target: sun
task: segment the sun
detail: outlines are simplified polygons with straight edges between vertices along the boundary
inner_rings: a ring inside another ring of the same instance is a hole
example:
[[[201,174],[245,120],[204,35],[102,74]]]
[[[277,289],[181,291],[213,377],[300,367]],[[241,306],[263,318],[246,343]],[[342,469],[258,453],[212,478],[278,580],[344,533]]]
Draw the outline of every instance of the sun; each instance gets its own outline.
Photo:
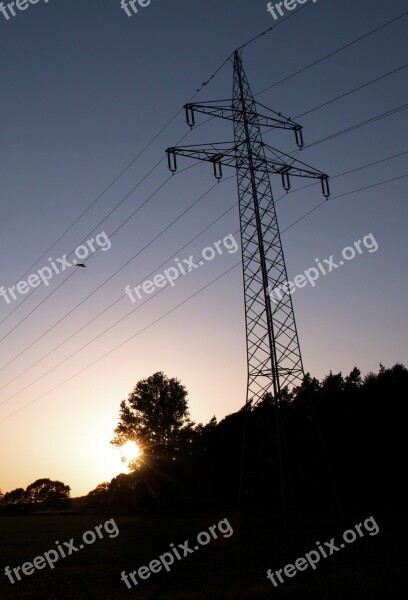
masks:
[[[119,448],[124,463],[128,464],[138,459],[142,455],[142,451],[139,445],[135,442],[131,441],[127,441],[124,445]]]

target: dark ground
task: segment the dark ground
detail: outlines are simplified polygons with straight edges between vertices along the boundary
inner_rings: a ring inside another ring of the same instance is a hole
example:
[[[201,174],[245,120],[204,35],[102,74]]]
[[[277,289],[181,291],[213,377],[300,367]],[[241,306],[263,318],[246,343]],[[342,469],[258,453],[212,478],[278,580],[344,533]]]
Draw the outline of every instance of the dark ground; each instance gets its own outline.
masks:
[[[294,525],[288,530],[269,522],[267,516],[259,513],[238,521],[234,516],[221,511],[210,514],[163,514],[129,517],[109,515],[70,515],[0,516],[0,598],[93,599],[139,598],[144,599],[248,599],[265,598],[314,600],[377,599],[404,597],[403,572],[407,567],[406,516],[402,511],[390,512],[365,510],[340,517],[305,514],[302,525]],[[120,578],[121,571],[131,572],[169,550],[170,542],[177,544],[189,539],[193,546],[197,534],[226,517],[235,531],[231,538],[214,540],[194,553],[173,564],[170,573],[161,571],[129,591]],[[341,536],[344,531],[372,515],[381,530],[375,537],[368,534],[318,564],[315,572],[309,568],[275,588],[266,578],[266,569],[276,571],[315,548],[317,539],[322,542]],[[119,536],[111,540],[104,532],[105,538],[58,562],[54,570],[46,568],[11,585],[4,573],[5,566],[16,567],[55,547],[54,540],[62,542],[82,538],[82,533],[114,517],[120,531]]]

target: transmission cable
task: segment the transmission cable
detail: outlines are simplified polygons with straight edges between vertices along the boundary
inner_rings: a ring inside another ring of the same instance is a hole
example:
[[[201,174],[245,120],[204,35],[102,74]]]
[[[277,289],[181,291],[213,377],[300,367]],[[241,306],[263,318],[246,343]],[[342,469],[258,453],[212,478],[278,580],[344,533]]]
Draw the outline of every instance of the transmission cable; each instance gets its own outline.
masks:
[[[5,388],[54,352],[79,333],[124,298],[122,293],[118,298],[89,321],[63,341],[27,368],[1,387],[0,390]],[[237,205],[235,203],[218,217],[209,225],[200,232],[154,269],[140,281],[137,283],[140,284],[168,262],[172,258],[189,245],[233,209]],[[122,267],[113,274],[116,274],[126,266],[175,223],[181,218],[218,185],[217,182],[173,221],[161,232],[147,244]],[[388,161],[406,154],[408,154],[408,150],[392,156],[382,159],[336,175],[330,178],[332,180]],[[37,342],[64,320],[70,313],[68,313],[46,331],[7,363],[0,368],[0,372],[8,366],[23,354]],[[313,183],[288,193],[293,193],[319,184]],[[275,201],[275,205],[289,194],[287,193]],[[82,303],[97,291],[98,287],[80,303]],[[235,174],[221,181],[223,182],[227,181],[235,177]],[[77,305],[71,312],[80,306]]]
[[[12,363],[62,322],[105,285],[144,251],[154,242],[196,205],[218,185],[218,181],[191,205],[186,209],[168,225],[146,244],[124,264],[112,274],[109,278],[105,280],[67,313],[57,321],[29,345],[24,348],[20,353],[15,356],[0,368],[0,372]],[[83,329],[107,310],[105,309],[80,329],[75,333],[77,333]],[[108,308],[112,307],[116,303],[123,298],[122,294],[118,299],[113,302]],[[224,180],[225,181],[234,177],[234,175]],[[189,243],[195,239],[194,237]],[[206,231],[206,227],[203,231]]]
[[[0,342],[4,340],[9,335],[13,332],[15,328],[19,326],[25,319],[33,313],[36,308],[42,304],[40,303],[37,307],[32,310],[27,316],[16,325],[16,327],[11,330],[7,335],[0,339]],[[343,131],[337,132],[334,136],[337,136],[343,133],[349,132],[349,131],[353,130],[358,127],[368,123],[367,121],[366,121],[361,124],[354,125],[354,126]],[[55,292],[64,283],[65,283],[74,272],[69,276],[42,301],[43,302]],[[63,317],[62,316],[62,320],[66,317],[70,315],[76,308],[86,300],[89,296],[86,298],[77,305],[72,309]],[[385,115],[381,115],[368,120],[370,122],[377,120],[380,118],[382,118],[388,114],[388,113],[383,114]],[[318,140],[307,146],[305,147],[310,147],[311,145],[315,145],[321,141],[322,140]],[[325,142],[326,141],[332,137],[332,136],[328,136],[328,138],[324,138]],[[171,176],[164,182],[166,183],[170,180],[172,176]],[[8,364],[3,366],[0,370],[1,370],[10,364],[9,362]],[[107,280],[108,282],[115,274],[115,273]],[[102,284],[96,289],[100,289],[104,284]],[[393,109],[393,111],[389,111],[387,112],[392,112],[398,109]],[[91,255],[88,259],[93,257],[95,255]],[[118,229],[122,226],[122,225],[114,232],[115,234]],[[183,171],[179,171],[180,174]],[[90,295],[94,294],[92,292]],[[13,358],[11,362],[15,359]],[[163,183],[161,187],[163,187]],[[157,189],[155,193],[158,191]],[[135,212],[137,212],[137,208]],[[298,150],[297,153],[299,152]],[[192,167],[187,167],[190,168]]]
[[[77,244],[76,248],[67,254],[71,256],[75,251],[78,246],[86,242],[86,241],[122,204],[158,167],[165,159],[161,158],[150,170],[112,209],[87,235],[80,244]],[[30,298],[36,291],[42,287],[41,284],[23,298],[21,302],[16,305],[0,322],[0,326],[4,322]],[[73,271],[54,291],[55,291],[76,273]],[[206,124],[210,121],[214,119],[214,117],[211,117],[196,127],[199,127]],[[185,139],[190,132],[190,131],[183,135],[177,143],[179,143]],[[54,293],[52,291],[43,301],[39,303],[35,309],[30,314],[39,306],[49,297]],[[138,210],[144,206],[150,199],[150,198],[140,206]],[[84,260],[85,264],[93,255]],[[0,342],[4,340],[6,338],[1,338]],[[6,337],[13,331],[13,329],[9,333]],[[171,176],[167,179],[170,180]]]
[[[89,321],[82,326],[67,338],[56,346],[51,350],[4,385],[0,387],[1,390],[8,386],[45,359],[79,333],[85,329],[92,323],[118,303],[124,299],[124,295],[122,293],[118,298]],[[162,267],[167,264],[170,259],[174,257],[196,240],[200,236],[234,209],[236,209],[236,202],[231,206],[196,235],[181,247],[169,257],[167,258],[141,280],[136,284],[138,285],[153,275]],[[19,355],[14,357],[13,361],[19,357],[27,348]],[[235,179],[235,175],[230,177]]]
[[[387,22],[363,35],[356,39],[348,43],[334,51],[315,61],[284,78],[270,85],[264,89],[256,93],[255,97],[260,95],[282,83],[288,80],[333,56],[357,43],[379,31],[396,22],[408,15],[408,11],[407,11]]]
[[[50,390],[39,396],[11,414],[0,420],[2,422],[26,408],[83,372],[133,339],[170,314],[213,284],[238,266],[242,264],[241,260],[209,283],[204,286],[161,316],[121,343],[117,346],[100,357]],[[63,364],[75,355],[133,313],[166,289],[169,287],[167,286],[158,291],[154,296],[150,297],[143,303],[135,308],[126,315],[121,318],[79,349],[64,359],[35,380],[11,396],[0,403],[0,406],[4,404]],[[408,176],[408,174],[404,175],[351,191],[345,194],[333,197],[333,199],[342,197],[346,195],[373,188]],[[283,230],[281,233],[286,232],[302,220],[325,204],[327,204],[326,200],[316,206]],[[238,230],[235,234],[240,233]]]
[[[321,104],[294,117],[294,119],[298,119],[309,114],[330,104],[349,95],[367,87],[402,70],[408,67],[408,62],[400,67],[395,69],[364,84],[354,88],[349,91],[338,96]]]
[[[352,169],[336,175],[330,177],[330,182],[337,178],[341,177],[345,175],[351,174],[372,166],[386,162],[395,158],[408,154],[408,151],[404,151],[398,154],[376,161],[372,162],[357,168]],[[284,198],[291,194],[297,193],[299,191],[318,185],[318,181],[298,188],[297,189],[288,191],[275,201],[275,205]]]
[[[0,339],[0,343],[10,335],[28,318],[43,304],[62,286],[76,273],[73,270],[72,273],[55,288],[27,314],[6,334]],[[173,178],[173,173],[165,180],[160,185],[153,193],[125,219],[110,235],[109,239],[113,237],[127,222],[152,199],[156,196],[159,191]],[[178,172],[180,173],[186,170],[193,168],[198,165],[194,164]],[[83,263],[87,262],[93,258],[96,254],[96,252],[88,257]],[[96,289],[99,289],[104,284],[102,284]],[[111,279],[110,277],[105,283]],[[75,308],[71,310],[75,310]]]
[[[289,79],[324,60],[345,49],[382,29],[404,17],[408,14],[408,10],[406,12],[378,27],[359,38],[340,48],[326,56],[296,72],[277,82],[266,88],[260,92],[254,95],[257,96],[270,89]],[[172,118],[159,132],[139,154],[129,164],[122,172],[112,183],[105,191],[107,191],[111,186],[137,159],[157,138],[175,119],[180,113],[182,110],[181,108]],[[312,109],[306,113],[303,113],[303,115],[316,110],[321,107],[342,97],[360,89],[385,77],[406,67],[408,65],[404,65],[398,69],[366,84],[341,96],[325,103],[319,107]],[[230,57],[228,57],[213,74],[209,79],[202,83],[200,87],[196,90],[195,94],[191,97],[188,103],[192,101],[201,90],[212,81],[218,73],[225,65],[230,59]],[[32,294],[27,295],[10,313],[9,312],[6,316],[1,322],[0,320],[0,325],[20,307]],[[266,33],[274,28],[274,25],[263,32],[242,46],[239,48],[241,48],[249,44],[265,34]],[[101,221],[87,237],[89,237],[104,221]],[[305,147],[309,148],[317,143],[321,143],[323,140],[318,141]],[[41,258],[46,255],[56,242],[39,258]],[[376,118],[382,118],[389,115],[394,113],[385,114]],[[342,133],[340,132],[336,133],[338,134],[333,134],[333,138]],[[159,163],[148,173],[150,173],[161,163]],[[29,268],[23,276],[29,272],[32,267]],[[375,121],[368,121],[363,124],[367,124]],[[127,196],[119,203],[118,207],[122,203]],[[184,139],[185,136],[182,137],[177,144]],[[64,280],[64,281],[68,280],[73,273]],[[107,218],[111,215],[113,211],[111,211],[106,218]],[[96,199],[98,199],[106,192],[102,192],[102,194]],[[41,259],[39,259],[31,266],[33,266]],[[0,343],[1,341],[6,338],[1,338]],[[134,187],[129,194],[135,189]],[[307,4],[306,6],[301,8],[306,8]],[[287,17],[293,16],[293,14]],[[401,110],[405,110],[402,107]],[[364,126],[362,124],[358,126]],[[327,139],[332,139],[331,137]],[[35,288],[35,290],[40,288]],[[10,333],[14,330],[12,329]],[[70,254],[72,254],[73,250]],[[299,117],[294,117],[297,118]],[[266,130],[269,131],[271,130]]]
[[[182,112],[184,108],[181,108],[164,124],[158,132],[127,165],[112,181],[71,224],[62,233],[25,272],[19,278],[19,280],[23,279],[40,260],[49,253],[49,252],[79,221],[99,200],[122,176],[149,148],[160,136],[176,119]],[[191,97],[188,102],[192,102],[205,86],[206,86],[212,81],[225,65],[228,61],[228,59],[222,63],[210,77],[199,86]]]

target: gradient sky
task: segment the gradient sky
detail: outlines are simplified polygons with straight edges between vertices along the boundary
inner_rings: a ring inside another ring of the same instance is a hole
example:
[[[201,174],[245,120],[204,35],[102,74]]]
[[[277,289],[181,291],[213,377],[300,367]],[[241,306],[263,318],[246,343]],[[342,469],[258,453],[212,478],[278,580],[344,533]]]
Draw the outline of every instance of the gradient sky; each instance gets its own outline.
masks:
[[[152,272],[173,265],[172,255],[237,202],[236,181],[224,180],[156,241],[144,247],[214,184],[210,165],[202,163],[174,177],[112,237],[112,233],[169,177],[165,159],[98,229],[111,237],[111,250],[94,254],[86,269],[69,270],[32,292],[17,310],[0,298],[1,341],[0,386],[0,488],[5,492],[46,476],[71,485],[73,495],[81,495],[123,470],[115,450],[109,445],[121,401],[139,380],[160,370],[181,380],[188,390],[192,419],[204,422],[239,409],[246,399],[246,361],[242,275],[240,266],[146,330],[142,330],[239,261],[239,253],[220,256],[149,299],[148,303],[92,343],[93,339],[136,307],[124,294],[125,284],[136,285]],[[0,13],[1,84],[1,285],[9,288],[90,205],[235,49],[274,23],[264,0],[156,0],[129,19],[116,0],[43,0],[7,21]],[[379,244],[378,252],[362,254],[311,286],[296,291],[293,298],[305,368],[320,379],[331,370],[346,374],[356,365],[365,373],[406,360],[407,179],[402,179],[332,200],[281,235],[290,278],[313,266],[316,257],[327,258],[371,232]],[[294,15],[245,49],[242,57],[254,94],[404,12],[405,0],[321,0],[290,13]],[[407,63],[407,17],[258,96],[257,100],[291,118]],[[301,152],[300,159],[333,176],[408,150],[406,110]],[[300,118],[306,145],[406,103],[408,68]],[[188,130],[181,114],[29,273],[33,273],[88,239],[94,228]],[[332,197],[408,173],[407,155],[333,180]],[[318,186],[284,197],[277,207],[282,231],[323,200]],[[177,255],[181,260],[239,229],[237,206]],[[233,140],[231,125],[212,121],[187,135],[184,145]],[[197,102],[231,97],[233,68],[229,62],[197,96]],[[139,251],[139,256],[37,343],[38,338]],[[287,151],[297,149],[288,133],[267,133],[264,140]],[[121,300],[55,351],[51,351],[122,295]],[[92,366],[86,367],[139,331],[139,335]],[[271,179],[276,199],[283,195],[280,178]],[[75,357],[66,358],[89,342]],[[194,164],[184,159],[179,168]],[[225,179],[235,173],[225,168]]]

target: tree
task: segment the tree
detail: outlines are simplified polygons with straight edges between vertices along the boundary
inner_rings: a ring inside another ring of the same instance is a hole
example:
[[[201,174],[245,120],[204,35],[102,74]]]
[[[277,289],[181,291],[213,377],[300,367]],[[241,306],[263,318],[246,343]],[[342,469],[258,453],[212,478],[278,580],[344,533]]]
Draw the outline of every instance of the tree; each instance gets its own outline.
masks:
[[[333,374],[331,370],[329,374],[323,379],[321,388],[323,393],[328,397],[338,398],[341,393],[344,389],[344,380],[342,376],[341,372],[337,374]]]
[[[354,367],[352,371],[350,373],[345,379],[345,386],[347,391],[348,391],[353,388],[358,388],[362,386],[361,371],[356,367]]]
[[[144,463],[155,462],[159,460],[173,460],[184,450],[188,448],[192,441],[194,424],[189,419],[186,388],[175,378],[170,379],[162,372],[158,372],[147,378],[138,382],[127,400],[123,400],[120,405],[119,420],[112,443],[120,447],[127,441],[135,441],[141,448],[143,452],[142,458]]]
[[[65,485],[59,481],[54,481],[46,478],[44,479],[38,479],[27,487],[26,492],[27,502],[42,508],[66,508],[70,506],[70,487]]]
[[[103,482],[94,489],[88,493],[87,497],[91,506],[103,506],[107,505],[109,500],[110,494],[110,483],[106,482]]]
[[[3,504],[8,505],[21,505],[26,504],[27,500],[26,499],[26,494],[24,488],[18,488],[4,494],[3,500]]]
[[[88,497],[103,498],[109,493],[109,486],[110,486],[109,482],[104,482],[102,483],[97,485],[97,487],[93,490],[88,493]]]

